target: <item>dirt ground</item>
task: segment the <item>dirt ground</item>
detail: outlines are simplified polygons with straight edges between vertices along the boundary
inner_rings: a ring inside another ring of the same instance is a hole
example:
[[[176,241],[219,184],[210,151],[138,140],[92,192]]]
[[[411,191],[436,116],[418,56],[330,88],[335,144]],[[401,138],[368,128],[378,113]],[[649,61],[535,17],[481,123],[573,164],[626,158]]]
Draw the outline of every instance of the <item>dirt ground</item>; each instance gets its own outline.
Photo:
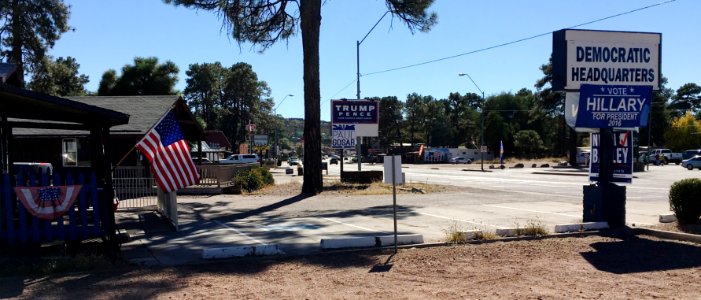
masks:
[[[142,267],[119,265],[99,271],[48,276],[0,277],[0,298],[39,299],[263,299],[574,299],[701,299],[701,245],[619,233],[611,236],[585,235],[570,237],[488,241],[484,243],[399,249],[397,254],[387,250],[333,252],[320,255],[297,257],[244,258],[197,265],[173,267]],[[679,229],[671,225],[661,225],[655,229],[701,234],[699,227]],[[289,192],[289,185],[266,192],[273,193]]]
[[[661,240],[649,237],[626,235],[615,237],[591,236],[511,241],[497,241],[475,244],[402,249],[394,256],[391,251],[336,252],[315,256],[291,258],[248,258],[207,264],[169,268],[117,267],[103,271],[37,278],[25,277],[0,277],[0,298],[43,299],[105,299],[128,298],[155,299],[352,299],[569,299],[701,299],[701,245]]]

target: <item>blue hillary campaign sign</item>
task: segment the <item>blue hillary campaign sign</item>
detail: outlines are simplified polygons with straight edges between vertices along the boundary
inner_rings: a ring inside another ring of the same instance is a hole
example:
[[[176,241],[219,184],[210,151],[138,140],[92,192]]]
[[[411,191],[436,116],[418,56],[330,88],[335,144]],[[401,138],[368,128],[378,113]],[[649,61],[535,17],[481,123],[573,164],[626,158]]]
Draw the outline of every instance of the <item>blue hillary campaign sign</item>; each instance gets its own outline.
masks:
[[[622,183],[632,183],[633,163],[633,132],[629,130],[621,131],[615,129],[613,136],[613,145],[612,166],[613,172],[611,182]],[[590,171],[590,181],[599,181],[599,176],[600,164],[601,164],[599,151],[600,133],[592,133],[590,137],[591,142]]]
[[[652,86],[597,85],[581,84],[578,109],[575,127],[596,128],[606,128],[621,127],[625,128],[642,127],[647,126],[650,106],[652,99]]]

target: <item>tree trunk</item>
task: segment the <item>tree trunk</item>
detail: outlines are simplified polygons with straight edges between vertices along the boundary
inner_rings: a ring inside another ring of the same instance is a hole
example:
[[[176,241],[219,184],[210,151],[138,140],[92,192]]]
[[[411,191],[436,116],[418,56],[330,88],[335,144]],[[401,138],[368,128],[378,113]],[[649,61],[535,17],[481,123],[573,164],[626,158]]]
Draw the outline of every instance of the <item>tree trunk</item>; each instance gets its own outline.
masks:
[[[320,121],[320,93],[319,58],[319,41],[321,16],[320,12],[321,8],[321,0],[301,0],[300,6],[301,28],[303,46],[304,84],[305,122],[303,138],[304,138],[304,179],[302,189],[302,193],[307,194],[317,194],[322,191],[323,185],[321,174],[321,144]]]

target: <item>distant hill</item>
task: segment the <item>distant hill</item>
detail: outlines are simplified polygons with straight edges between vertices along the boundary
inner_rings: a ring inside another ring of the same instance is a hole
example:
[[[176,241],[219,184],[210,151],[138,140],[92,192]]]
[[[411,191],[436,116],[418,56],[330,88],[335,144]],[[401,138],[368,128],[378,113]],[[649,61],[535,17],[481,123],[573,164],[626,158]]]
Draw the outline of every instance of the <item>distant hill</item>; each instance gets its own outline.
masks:
[[[304,119],[300,118],[287,118],[284,123],[284,127],[282,135],[288,138],[291,142],[296,144],[300,142],[303,136],[304,128]],[[331,122],[325,121],[321,121],[322,147],[330,145],[331,129]]]

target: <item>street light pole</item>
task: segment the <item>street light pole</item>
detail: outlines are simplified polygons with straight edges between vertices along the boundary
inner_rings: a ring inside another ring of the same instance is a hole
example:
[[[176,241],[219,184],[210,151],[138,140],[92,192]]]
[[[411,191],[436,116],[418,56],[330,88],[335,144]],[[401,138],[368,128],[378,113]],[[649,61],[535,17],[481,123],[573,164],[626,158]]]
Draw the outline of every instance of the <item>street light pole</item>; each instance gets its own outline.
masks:
[[[274,152],[276,160],[279,156],[278,141],[279,143],[278,130],[279,130],[278,126],[275,126],[275,150]],[[292,94],[287,94],[280,102],[278,105],[273,108],[273,111],[276,118],[277,116],[277,110],[287,97],[294,97],[294,95]]]
[[[481,169],[484,173],[484,158],[483,153],[484,153],[482,148],[484,147],[484,106],[485,100],[484,91],[480,89],[480,88],[471,77],[469,74],[465,73],[459,73],[458,76],[467,76],[476,88],[481,92],[482,98],[482,104],[480,108],[480,153]]]
[[[360,90],[360,79],[359,52],[360,46],[363,42],[368,36],[375,28],[380,22],[390,11],[386,11],[382,16],[373,26],[366,34],[362,39],[356,42],[356,53],[357,87],[356,99],[361,99]],[[361,171],[361,160],[362,162],[361,155],[361,141],[362,141],[361,137],[357,137],[356,148],[356,156],[358,164],[358,171]]]

